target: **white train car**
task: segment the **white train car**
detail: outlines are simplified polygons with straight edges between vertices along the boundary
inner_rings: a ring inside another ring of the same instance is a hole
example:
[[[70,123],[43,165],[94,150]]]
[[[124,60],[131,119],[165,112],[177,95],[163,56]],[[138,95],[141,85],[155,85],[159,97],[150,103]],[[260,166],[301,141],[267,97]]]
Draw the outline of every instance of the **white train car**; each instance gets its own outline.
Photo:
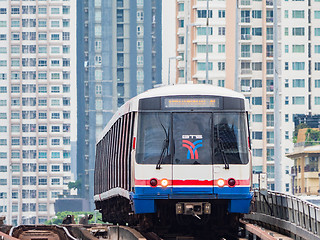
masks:
[[[95,178],[95,204],[102,214],[104,221],[116,223],[134,222],[137,218],[150,225],[155,223],[170,224],[174,221],[180,224],[196,223],[201,224],[216,222],[230,221],[230,217],[236,218],[243,213],[248,213],[252,197],[251,184],[251,173],[250,146],[248,126],[248,105],[243,95],[228,89],[206,85],[196,85],[189,84],[162,87],[150,90],[141,94],[125,103],[116,113],[107,125],[97,142],[96,149]]]

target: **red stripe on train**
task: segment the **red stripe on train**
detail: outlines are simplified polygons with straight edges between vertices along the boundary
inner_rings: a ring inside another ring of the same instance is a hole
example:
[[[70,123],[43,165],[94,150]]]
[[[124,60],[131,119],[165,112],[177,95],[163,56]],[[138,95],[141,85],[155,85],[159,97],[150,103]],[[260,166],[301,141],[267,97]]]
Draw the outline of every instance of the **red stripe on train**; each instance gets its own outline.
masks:
[[[219,180],[167,180],[169,181],[169,185],[180,186],[217,186],[217,181]],[[145,180],[135,179],[135,185],[150,186],[150,180]],[[236,182],[235,186],[245,186],[250,185],[250,180],[248,179],[244,180],[236,180]],[[226,186],[227,184],[227,180],[225,180],[226,182]],[[160,181],[160,179],[157,180]]]

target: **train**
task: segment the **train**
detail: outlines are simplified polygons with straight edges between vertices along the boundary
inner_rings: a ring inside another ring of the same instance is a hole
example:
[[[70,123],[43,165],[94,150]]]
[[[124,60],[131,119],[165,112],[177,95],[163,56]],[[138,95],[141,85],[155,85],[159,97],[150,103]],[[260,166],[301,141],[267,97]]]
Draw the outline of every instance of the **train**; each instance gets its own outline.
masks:
[[[156,225],[175,225],[184,226],[217,225],[221,224],[230,225],[245,213],[249,213],[252,199],[252,166],[248,115],[249,103],[242,94],[229,89],[210,85],[198,84],[179,84],[155,88],[142,93],[128,101],[117,111],[97,139],[94,181],[94,200],[96,208],[102,213],[102,221],[121,224],[139,224],[147,228],[151,228]]]

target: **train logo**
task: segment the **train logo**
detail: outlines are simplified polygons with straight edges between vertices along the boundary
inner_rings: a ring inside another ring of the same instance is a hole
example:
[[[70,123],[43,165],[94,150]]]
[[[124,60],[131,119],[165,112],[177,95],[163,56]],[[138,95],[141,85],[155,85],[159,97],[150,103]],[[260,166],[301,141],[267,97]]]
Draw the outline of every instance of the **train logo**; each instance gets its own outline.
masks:
[[[187,148],[188,150],[187,159],[198,159],[198,150],[196,150],[200,147],[202,147],[202,135],[182,135],[183,140],[182,141],[182,146]],[[193,142],[184,139],[191,139],[189,138],[194,139],[200,139]]]

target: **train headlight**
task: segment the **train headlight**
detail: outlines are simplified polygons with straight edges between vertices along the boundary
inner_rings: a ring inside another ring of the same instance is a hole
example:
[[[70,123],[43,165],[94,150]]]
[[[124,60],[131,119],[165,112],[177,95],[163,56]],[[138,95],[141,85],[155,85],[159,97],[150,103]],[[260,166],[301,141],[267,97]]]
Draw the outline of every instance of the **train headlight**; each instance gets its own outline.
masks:
[[[156,187],[158,183],[157,181],[158,180],[154,178],[150,180],[150,184],[152,187]]]
[[[236,184],[236,180],[234,178],[230,178],[229,180],[228,178],[228,183],[229,187],[234,187]]]
[[[225,184],[225,180],[220,178],[220,179],[217,180],[217,184],[219,187],[223,187]]]
[[[160,182],[161,186],[163,187],[167,187],[169,183],[170,182],[166,179],[162,179]]]

